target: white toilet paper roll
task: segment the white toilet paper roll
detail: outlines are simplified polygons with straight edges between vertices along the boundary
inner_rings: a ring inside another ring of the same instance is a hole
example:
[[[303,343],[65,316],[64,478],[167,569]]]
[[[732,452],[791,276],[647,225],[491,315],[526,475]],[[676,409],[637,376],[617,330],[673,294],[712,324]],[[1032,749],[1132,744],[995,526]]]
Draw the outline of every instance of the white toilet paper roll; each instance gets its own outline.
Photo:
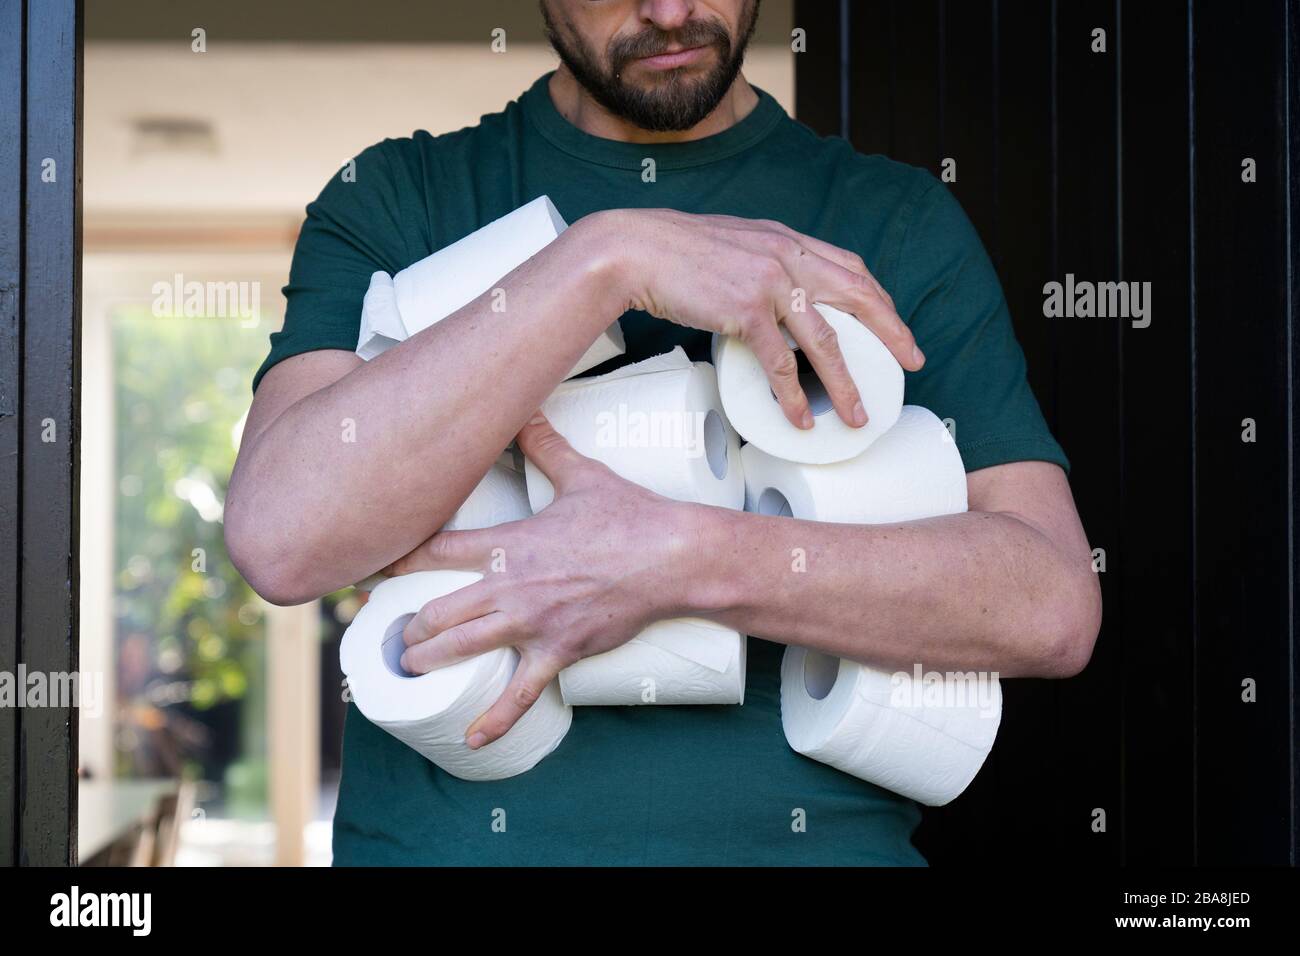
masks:
[[[714,357],[722,403],[731,424],[743,438],[769,454],[792,462],[825,464],[855,458],[891,428],[898,417],[903,398],[903,370],[879,339],[853,316],[819,302],[813,304],[838,335],[838,343],[868,415],[868,425],[858,429],[845,424],[836,413],[819,378],[811,370],[799,376],[815,418],[814,428],[802,430],[789,423],[775,398],[762,365],[747,344],[735,337],[718,336],[714,342]],[[785,333],[788,344],[798,348],[789,334]]]
[[[966,675],[887,673],[801,647],[788,646],[782,662],[781,695],[782,722],[788,742],[796,752],[929,806],[941,806],[962,793],[979,771],[994,743],[1001,716],[1001,693],[998,679],[972,672]]]
[[[529,504],[524,477],[520,472],[503,465],[500,459],[491,468],[452,517],[444,526],[444,530],[466,530],[486,528],[531,516],[532,512]]]
[[[744,483],[738,439],[723,415],[714,370],[708,363],[692,363],[680,348],[598,377],[563,383],[541,407],[554,428],[580,453],[603,462],[622,477],[672,499],[740,509],[744,500]],[[548,478],[527,459],[525,469],[529,500],[535,512],[552,502],[555,493]]]
[[[903,407],[895,425],[864,452],[849,461],[821,465],[792,463],[772,456],[750,443],[742,449],[747,511],[828,522],[878,524],[914,520],[926,517],[964,512],[967,508],[967,482],[962,460],[949,431],[929,409],[911,405]]]
[[[392,578],[377,586],[344,635],[339,656],[352,698],[364,716],[454,776],[469,780],[496,780],[526,772],[558,746],[570,727],[573,711],[562,702],[557,681],[550,683],[539,699],[504,736],[476,751],[465,745],[465,730],[498,699],[509,683],[519,659],[513,648],[504,648],[415,677],[404,673],[399,662],[405,646],[401,633],[407,622],[426,602],[481,580],[479,573],[454,571],[428,571]]]
[[[992,746],[1000,720],[1000,685],[992,675],[894,675],[793,645],[786,650],[782,668],[782,722],[789,744],[798,752],[860,778],[932,806],[946,803],[961,793],[977,773]],[[750,444],[743,447],[747,511],[821,521],[872,524],[899,522],[966,511],[966,476],[959,452],[944,424],[926,408],[904,406],[895,425],[855,459],[832,464],[798,464],[777,459]]]
[[[541,196],[390,277],[385,272],[375,272],[364,299],[357,355],[368,360],[450,315],[496,285],[500,279],[541,250],[566,228],[565,222],[547,196]],[[569,375],[576,375],[624,352],[624,339],[617,321],[590,346]]]
[[[683,618],[658,622],[624,645],[603,654],[581,660],[560,672],[559,680],[562,699],[571,706],[594,705],[632,705],[743,704],[746,668],[746,636],[704,619]]]
[[[542,406],[552,425],[582,454],[601,460],[620,476],[672,499],[740,509],[745,499],[739,442],[722,414],[713,368],[706,363],[692,363],[681,348],[599,377],[562,384]],[[745,635],[698,619],[672,619],[655,623],[620,648],[576,663],[561,673],[561,687],[567,702],[587,704],[730,704],[743,702],[745,671]],[[545,475],[526,458],[525,471],[530,505],[538,512],[553,500],[554,489]]]
[[[524,477],[519,471],[505,464],[511,459],[506,451],[502,454],[448,522],[444,525],[443,530],[466,530],[484,528],[529,517],[532,513],[528,500]],[[380,574],[375,574],[352,586],[359,591],[371,591],[388,578]]]
[[[405,340],[409,337],[397,307],[393,278],[381,271],[373,273],[367,290],[364,296],[356,354],[367,362]]]

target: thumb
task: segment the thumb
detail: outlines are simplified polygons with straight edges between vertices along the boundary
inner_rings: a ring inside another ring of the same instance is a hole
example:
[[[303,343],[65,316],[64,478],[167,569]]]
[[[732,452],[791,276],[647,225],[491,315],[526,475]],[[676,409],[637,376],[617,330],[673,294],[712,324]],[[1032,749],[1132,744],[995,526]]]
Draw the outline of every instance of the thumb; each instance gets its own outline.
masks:
[[[540,469],[554,487],[557,495],[567,486],[571,484],[575,476],[590,460],[576,451],[564,437],[554,428],[546,417],[539,411],[521,430],[517,437],[519,447],[527,459]]]

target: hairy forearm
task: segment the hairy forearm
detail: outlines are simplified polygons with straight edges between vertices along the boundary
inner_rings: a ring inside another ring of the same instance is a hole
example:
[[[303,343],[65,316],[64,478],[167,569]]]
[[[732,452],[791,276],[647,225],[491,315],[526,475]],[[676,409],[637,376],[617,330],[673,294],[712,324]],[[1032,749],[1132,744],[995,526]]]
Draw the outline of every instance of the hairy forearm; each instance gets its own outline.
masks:
[[[1067,553],[1040,530],[1012,515],[979,511],[890,525],[831,524],[708,509],[696,510],[700,539],[691,603],[698,612],[750,634],[783,643],[803,645],[882,668],[910,670],[918,662],[928,670],[994,670],[1005,676],[1069,676],[1085,665],[1100,622],[1100,591],[1085,554]]]
[[[621,308],[608,293],[600,230],[578,224],[502,280],[506,311],[494,311],[491,293],[286,408],[254,435],[245,435],[227,498],[227,538],[245,575],[273,600],[286,603],[310,599],[360,579],[401,556],[445,523],[498,455]]]

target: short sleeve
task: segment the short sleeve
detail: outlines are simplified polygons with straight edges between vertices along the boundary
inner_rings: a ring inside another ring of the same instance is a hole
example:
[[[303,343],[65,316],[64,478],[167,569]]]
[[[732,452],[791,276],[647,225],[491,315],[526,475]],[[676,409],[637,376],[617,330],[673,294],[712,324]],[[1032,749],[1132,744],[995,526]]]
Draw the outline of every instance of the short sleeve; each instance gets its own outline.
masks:
[[[945,185],[927,174],[917,174],[921,179],[903,226],[891,295],[927,359],[922,371],[906,375],[905,402],[929,408],[952,429],[967,472],[1014,461],[1035,460],[1054,462],[1068,471],[1070,462],[1049,430],[1027,380],[1024,354],[1016,340],[1004,294],[991,262],[972,224]]]
[[[419,197],[400,175],[401,165],[392,160],[390,152],[398,141],[388,140],[366,149],[330,179],[316,200],[310,203],[294,249],[288,284],[283,287],[286,309],[282,328],[270,336],[270,352],[253,378],[254,392],[266,372],[277,363],[296,354],[323,349],[356,350],[362,305],[371,275],[377,271],[396,272],[413,261],[403,223],[410,220],[406,209]]]

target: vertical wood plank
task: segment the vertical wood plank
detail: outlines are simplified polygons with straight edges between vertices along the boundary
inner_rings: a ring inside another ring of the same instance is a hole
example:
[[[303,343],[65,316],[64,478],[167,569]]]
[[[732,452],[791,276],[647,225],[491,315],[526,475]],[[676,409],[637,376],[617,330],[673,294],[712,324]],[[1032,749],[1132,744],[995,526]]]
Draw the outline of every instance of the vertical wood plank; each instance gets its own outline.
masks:
[[[18,585],[20,577],[20,533],[19,464],[21,396],[19,390],[21,355],[20,329],[22,166],[22,140],[23,0],[0,0],[0,575],[0,672],[16,674],[18,655]],[[16,864],[17,770],[17,709],[0,707],[0,867]]]
[[[1290,620],[1291,685],[1290,740],[1288,750],[1290,755],[1291,813],[1289,864],[1294,867],[1300,864],[1300,496],[1300,330],[1300,0],[1287,0],[1285,8],[1286,64],[1284,79],[1288,204],[1286,210],[1287,313],[1286,323],[1290,354],[1289,385],[1289,441],[1290,447],[1288,536],[1290,557],[1288,575],[1291,585],[1289,614]]]
[[[795,0],[793,28],[804,30],[806,51],[795,54],[795,116],[821,135],[841,135],[841,50],[840,5],[819,0]]]
[[[1131,864],[1188,865],[1192,864],[1193,710],[1191,551],[1191,373],[1189,205],[1188,12],[1185,0],[1163,0],[1158,3],[1122,6],[1120,28],[1122,174],[1123,206],[1121,279],[1152,284],[1153,319],[1149,327],[1123,331],[1124,436],[1122,494],[1123,552],[1113,556],[1107,574],[1119,576],[1123,607],[1106,609],[1121,636],[1124,722],[1125,862]]]
[[[1289,383],[1291,352],[1285,320],[1287,280],[1286,237],[1287,186],[1284,71],[1287,41],[1285,0],[1242,5],[1224,0],[1206,0],[1194,6],[1195,160],[1196,348],[1196,550],[1195,557],[1198,735],[1197,863],[1280,864],[1288,861],[1293,807],[1290,761],[1282,758],[1292,743],[1292,554],[1283,525],[1290,510]],[[1242,182],[1242,162],[1255,160],[1257,182]],[[1245,681],[1256,682],[1256,702],[1243,702]],[[1255,441],[1242,441],[1247,418],[1255,423]]]
[[[29,672],[70,676],[77,670],[77,458],[80,304],[80,209],[81,7],[78,0],[46,0],[28,5],[26,29],[25,261],[23,287],[22,433],[21,437],[22,563],[20,658]],[[76,720],[73,706],[24,708],[19,739],[20,863],[31,865],[65,865],[76,861]]]
[[[1026,356],[1029,381],[1050,426],[1055,420],[1054,356],[1049,336],[1050,326],[1042,317],[1042,285],[1053,273],[1050,199],[1052,188],[1052,97],[1053,47],[1051,6],[1038,0],[998,0],[998,124],[992,132],[997,159],[996,198],[999,244],[994,256],[1017,335]]]
[[[938,176],[940,155],[940,0],[893,0],[887,29],[890,42],[890,73],[892,112],[890,157],[896,160],[919,166]],[[865,120],[859,120],[859,105],[854,103],[854,129],[858,129]]]
[[[943,49],[938,66],[940,77],[940,103],[939,156],[936,160],[935,173],[943,173],[939,164],[947,157],[956,161],[956,179],[948,186],[971,220],[991,256],[997,261],[995,222],[996,193],[994,180],[996,143],[995,34],[992,0],[943,0],[940,7]]]
[[[1082,675],[1058,685],[1059,754],[1052,782],[1062,854],[1079,863],[1115,864],[1122,858],[1124,819],[1121,779],[1122,727],[1116,696],[1122,684],[1121,595],[1111,556],[1124,554],[1120,514],[1120,466],[1123,431],[1120,343],[1134,331],[1127,316],[1097,316],[1095,308],[1091,317],[1047,317],[1057,355],[1056,435],[1072,462],[1071,483],[1082,520],[1093,547],[1106,549],[1108,571],[1100,575],[1106,615],[1091,663]],[[1056,273],[1049,278],[1062,283],[1112,283],[1120,280],[1119,241],[1121,218],[1118,175],[1118,63],[1120,40],[1115,0],[1073,0],[1057,3]],[[1098,826],[1104,812],[1105,830]]]
[[[860,0],[854,4],[848,27],[851,58],[848,85],[850,104],[850,138],[855,148],[861,153],[889,155],[893,159],[893,133],[896,120],[893,92],[893,49],[891,38],[895,16],[892,0]]]

